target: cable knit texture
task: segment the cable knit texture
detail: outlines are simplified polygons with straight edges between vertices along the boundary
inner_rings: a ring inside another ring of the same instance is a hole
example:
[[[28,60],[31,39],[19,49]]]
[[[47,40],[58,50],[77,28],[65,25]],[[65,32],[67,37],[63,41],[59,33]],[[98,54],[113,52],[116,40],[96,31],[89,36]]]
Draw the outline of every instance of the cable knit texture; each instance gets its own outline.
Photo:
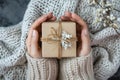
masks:
[[[66,10],[69,10],[70,12],[74,12],[78,14],[80,16],[87,22],[89,29],[91,37],[92,44],[91,44],[93,51],[92,53],[94,62],[94,73],[96,80],[106,80],[114,74],[117,70],[120,65],[120,37],[114,28],[112,27],[107,26],[107,27],[102,26],[102,22],[97,22],[99,23],[94,24],[94,21],[97,17],[97,9],[101,7],[100,6],[96,4],[94,5],[89,5],[92,3],[89,1],[95,1],[93,0],[31,0],[25,13],[23,21],[16,25],[7,27],[0,27],[0,79],[13,80],[26,80],[26,71],[27,67],[25,55],[26,53],[26,47],[25,42],[27,35],[27,33],[31,25],[36,19],[42,15],[47,13],[53,11],[53,14],[57,17],[57,21],[61,15],[63,15]],[[116,10],[111,11],[110,15],[111,14],[114,14],[115,17],[116,15],[117,21],[115,22],[120,23],[120,13],[119,6],[120,2],[119,0],[95,0],[98,1],[98,3],[101,3],[103,1],[105,1],[110,2],[115,9]],[[80,61],[78,60],[79,61],[75,60],[75,61],[71,59],[72,62],[75,63]],[[61,64],[66,64],[66,59],[65,61],[63,60]],[[120,27],[120,25],[117,26]],[[81,60],[80,63],[82,63]]]
[[[72,58],[62,59],[60,62],[60,80],[94,80],[93,66],[92,57],[92,53],[88,54],[90,55],[78,57],[76,58]]]
[[[57,60],[53,59],[43,59],[45,58],[39,59],[35,59],[31,57],[27,54],[28,66],[27,76],[27,80],[56,80],[57,78],[57,72],[58,74],[57,69],[58,71],[57,67],[58,69]]]

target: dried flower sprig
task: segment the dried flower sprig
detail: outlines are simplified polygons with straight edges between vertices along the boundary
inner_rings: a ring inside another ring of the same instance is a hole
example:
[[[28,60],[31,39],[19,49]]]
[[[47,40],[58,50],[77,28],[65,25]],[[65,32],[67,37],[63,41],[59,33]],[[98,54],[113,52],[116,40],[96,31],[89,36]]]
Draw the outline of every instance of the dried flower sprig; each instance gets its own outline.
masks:
[[[120,34],[118,31],[118,29],[120,29],[118,25],[117,26],[117,22],[116,24],[115,21],[119,21],[120,23],[120,18],[116,18],[112,13],[111,15],[111,11],[115,10],[116,11],[120,12],[120,11],[114,8],[113,8],[112,4],[111,4],[107,2],[105,1],[107,0],[101,0],[101,4],[99,4],[96,0],[92,0],[91,3],[93,3],[98,4],[100,8],[96,10],[98,11],[95,13],[97,13],[97,17],[95,21],[94,20],[94,24],[99,23],[97,22],[101,22],[104,27],[110,26],[110,27],[114,28],[117,33]]]

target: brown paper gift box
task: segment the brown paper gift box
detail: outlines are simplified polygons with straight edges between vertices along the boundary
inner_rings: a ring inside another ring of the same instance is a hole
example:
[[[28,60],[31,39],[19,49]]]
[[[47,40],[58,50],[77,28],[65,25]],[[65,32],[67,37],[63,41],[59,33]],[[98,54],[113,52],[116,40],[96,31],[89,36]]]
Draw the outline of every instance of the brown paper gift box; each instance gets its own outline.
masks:
[[[61,45],[60,46],[58,42],[54,42],[54,41],[50,43],[48,40],[48,42],[46,41],[42,41],[42,57],[55,57],[59,58],[64,57],[76,57],[76,40],[73,41],[72,42],[72,46],[71,47],[66,49],[66,51]],[[61,31],[63,31],[63,30],[68,33],[72,35],[72,37],[74,37],[76,39],[76,23],[72,22],[46,22],[42,23],[42,39],[49,37],[47,36],[51,34],[51,30],[50,32],[51,27],[55,29],[57,32],[59,30],[60,24],[61,26]],[[61,49],[58,48],[61,47]],[[59,52],[60,51],[62,52]]]

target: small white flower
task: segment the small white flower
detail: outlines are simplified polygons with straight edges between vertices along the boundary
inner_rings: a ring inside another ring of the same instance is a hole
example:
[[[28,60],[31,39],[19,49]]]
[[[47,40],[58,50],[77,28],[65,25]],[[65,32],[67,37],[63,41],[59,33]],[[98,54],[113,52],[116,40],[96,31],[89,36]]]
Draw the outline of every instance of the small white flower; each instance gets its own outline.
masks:
[[[103,23],[103,26],[106,27],[108,25],[105,23]]]
[[[65,44],[64,47],[65,51],[68,47],[68,44]]]
[[[66,38],[68,38],[69,40],[70,37],[67,33]]]
[[[68,32],[62,31],[62,39],[61,43],[62,47],[66,50],[68,48],[72,46],[72,44],[68,42],[64,41],[73,37],[71,36],[73,35],[66,33]]]
[[[102,21],[104,19],[101,17],[100,16],[99,21]]]
[[[103,9],[99,9],[101,8],[97,9],[97,12],[101,13]]]
[[[68,39],[72,38],[72,35],[68,35]]]
[[[110,16],[107,16],[108,19],[110,19]]]
[[[109,11],[110,10],[106,8],[105,11]]]
[[[106,10],[103,10],[103,14],[107,14]]]
[[[114,15],[112,13],[110,16],[110,20],[115,20],[116,19]]]
[[[108,8],[108,10],[113,10],[110,8]]]

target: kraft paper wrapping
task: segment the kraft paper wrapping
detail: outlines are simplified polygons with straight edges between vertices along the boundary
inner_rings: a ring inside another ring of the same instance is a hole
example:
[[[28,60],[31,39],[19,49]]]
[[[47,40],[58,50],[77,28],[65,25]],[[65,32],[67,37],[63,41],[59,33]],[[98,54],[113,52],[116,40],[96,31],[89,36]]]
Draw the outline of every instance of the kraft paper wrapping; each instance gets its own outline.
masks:
[[[61,45],[58,45],[60,44],[56,42],[52,43],[48,43],[47,41],[42,41],[42,57],[59,57],[59,54],[60,54],[59,51],[59,46],[61,46],[61,56],[60,57],[76,57],[76,40],[74,41],[72,41],[72,46],[69,48],[65,50]],[[42,38],[47,38],[48,35],[52,33],[51,32],[50,30],[52,26],[55,30],[59,30],[58,29],[60,25],[59,22],[45,22],[43,23],[42,24]],[[72,34],[72,37],[76,38],[76,23],[72,22],[61,22],[62,30],[63,31],[68,32],[66,33]]]

